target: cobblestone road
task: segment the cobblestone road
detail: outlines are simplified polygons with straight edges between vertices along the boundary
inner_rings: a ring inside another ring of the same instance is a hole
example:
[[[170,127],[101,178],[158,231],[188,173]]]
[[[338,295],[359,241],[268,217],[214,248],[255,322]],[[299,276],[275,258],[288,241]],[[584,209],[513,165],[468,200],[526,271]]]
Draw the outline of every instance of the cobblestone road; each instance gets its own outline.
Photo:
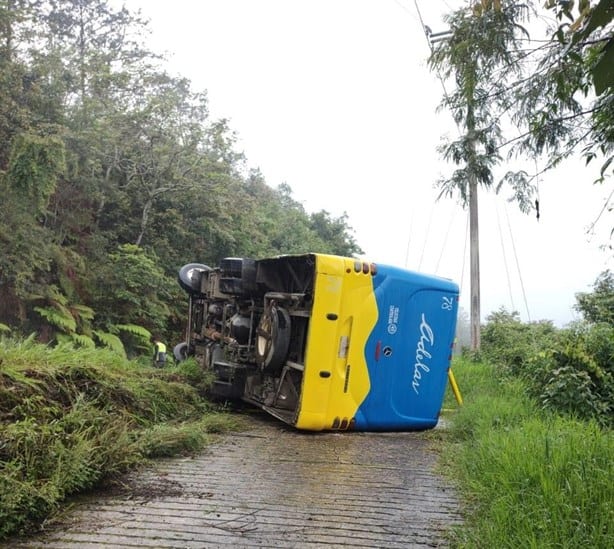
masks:
[[[137,547],[177,548],[254,547],[375,547],[396,548],[445,547],[444,528],[460,519],[455,493],[433,470],[435,458],[425,433],[364,434],[356,433],[299,433],[268,417],[256,415],[249,419],[250,429],[226,435],[195,457],[159,461],[150,469],[129,475],[124,490],[88,498],[76,505],[67,515],[62,527],[19,543],[12,543],[10,547],[87,548],[103,549]]]

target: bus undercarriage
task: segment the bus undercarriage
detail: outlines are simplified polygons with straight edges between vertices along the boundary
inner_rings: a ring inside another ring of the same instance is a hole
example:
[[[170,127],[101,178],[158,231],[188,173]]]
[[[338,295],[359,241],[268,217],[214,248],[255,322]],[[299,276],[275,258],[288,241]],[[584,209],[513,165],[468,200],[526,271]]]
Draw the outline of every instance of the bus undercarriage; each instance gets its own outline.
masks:
[[[218,268],[213,269],[201,264],[187,264],[179,272],[179,283],[189,294],[189,311],[187,341],[175,347],[174,353],[177,359],[194,356],[204,369],[213,373],[214,379],[210,392],[212,397],[219,399],[242,400],[258,406],[286,422],[293,424],[298,409],[304,366],[306,340],[313,301],[315,261],[312,255],[286,256],[262,260],[239,258],[222,259]]]

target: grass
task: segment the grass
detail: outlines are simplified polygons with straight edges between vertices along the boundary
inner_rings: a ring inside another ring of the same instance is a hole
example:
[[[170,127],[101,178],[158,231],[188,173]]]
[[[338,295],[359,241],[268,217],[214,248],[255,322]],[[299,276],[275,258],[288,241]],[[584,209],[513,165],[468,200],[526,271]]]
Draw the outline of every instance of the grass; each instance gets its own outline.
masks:
[[[545,412],[526,396],[526,389],[519,380],[505,377],[491,366],[456,360],[454,370],[465,404],[452,415],[450,429],[445,438],[444,464],[446,472],[455,480],[463,497],[466,514],[465,523],[452,531],[452,546],[478,548],[571,548],[585,547],[609,549],[614,546],[614,438],[611,431],[600,427],[595,422],[586,422]],[[451,395],[447,395],[447,406],[452,407]]]
[[[110,352],[86,349],[50,348],[27,341],[0,340],[0,539],[24,531],[48,518],[68,495],[86,490],[117,474],[143,463],[149,458],[193,452],[207,444],[213,434],[235,428],[237,419],[214,410],[201,396],[202,380],[196,365],[188,361],[179,368],[156,369],[118,357]],[[507,377],[494,367],[456,359],[453,369],[465,403],[459,408],[450,392],[445,402],[450,429],[433,431],[443,446],[443,470],[456,481],[464,503],[465,523],[451,531],[451,546],[461,548],[614,548],[614,439],[611,431],[592,423],[544,412],[529,398],[523,381]]]
[[[31,342],[2,339],[0,343],[0,539],[23,532],[48,518],[67,496],[89,489],[106,479],[144,463],[149,458],[193,452],[207,444],[213,434],[237,427],[237,418],[216,411],[187,380],[189,376],[195,377],[195,366],[189,364],[176,368],[157,369],[124,359],[109,351],[60,347],[51,348]]]

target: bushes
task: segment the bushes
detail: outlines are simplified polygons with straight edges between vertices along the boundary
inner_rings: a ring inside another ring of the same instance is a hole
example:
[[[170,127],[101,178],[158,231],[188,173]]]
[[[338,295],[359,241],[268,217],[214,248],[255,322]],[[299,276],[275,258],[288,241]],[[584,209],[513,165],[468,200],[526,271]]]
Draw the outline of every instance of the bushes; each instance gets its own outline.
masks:
[[[531,376],[531,391],[542,403],[545,407],[569,413],[583,419],[594,419],[604,425],[613,426],[614,380],[614,327],[605,324],[593,325],[579,324],[560,332],[557,348],[551,348],[529,361],[528,366],[535,369]]]
[[[20,342],[1,340],[0,345],[0,539],[22,530],[46,517],[68,495],[90,488],[106,477],[119,473],[142,462],[148,457],[176,454],[201,447],[207,440],[207,434],[232,427],[232,421],[213,412],[209,404],[200,397],[197,390],[185,382],[185,378],[179,371],[154,369],[122,358],[110,351],[59,347],[53,349],[27,341]]]
[[[522,378],[527,384],[527,391],[545,408],[570,414],[582,419],[594,419],[603,425],[612,426],[614,421],[614,326],[607,323],[589,324],[582,321],[564,329],[555,329],[549,322],[522,324],[515,313],[500,311],[488,317],[488,323],[483,327],[481,356],[489,363],[499,366],[506,374]]]
[[[473,364],[461,361],[456,363],[454,370],[464,393],[464,406],[456,412],[451,425],[447,451],[443,455],[449,472],[457,481],[466,503],[466,522],[453,532],[452,547],[505,547],[574,548],[579,547],[608,548],[614,546],[614,509],[611,504],[614,494],[612,479],[614,475],[614,438],[609,430],[598,426],[594,421],[585,422],[538,409],[525,390],[524,381],[509,376],[500,368],[481,363]]]
[[[481,352],[481,358],[491,364],[504,366],[514,372],[518,372],[526,363],[529,358],[535,354],[536,350],[549,346],[556,337],[556,329],[550,321],[543,321],[531,323],[522,323],[517,312],[509,312],[502,308],[487,317],[487,323],[482,327],[481,334],[482,345]]]

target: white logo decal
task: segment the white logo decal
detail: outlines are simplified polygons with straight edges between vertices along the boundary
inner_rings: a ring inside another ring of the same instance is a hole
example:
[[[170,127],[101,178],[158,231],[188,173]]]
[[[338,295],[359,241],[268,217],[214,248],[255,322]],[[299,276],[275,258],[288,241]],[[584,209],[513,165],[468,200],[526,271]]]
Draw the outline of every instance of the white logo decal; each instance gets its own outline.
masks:
[[[417,395],[419,392],[420,381],[422,377],[422,372],[429,373],[431,368],[424,362],[432,358],[431,353],[427,350],[426,345],[428,344],[430,351],[434,345],[434,334],[432,329],[426,321],[424,312],[421,317],[420,332],[420,338],[417,345],[416,350],[414,370],[412,386]]]
[[[399,307],[392,305],[389,307],[388,324],[387,330],[390,335],[396,334],[398,328],[397,327],[399,312]]]

